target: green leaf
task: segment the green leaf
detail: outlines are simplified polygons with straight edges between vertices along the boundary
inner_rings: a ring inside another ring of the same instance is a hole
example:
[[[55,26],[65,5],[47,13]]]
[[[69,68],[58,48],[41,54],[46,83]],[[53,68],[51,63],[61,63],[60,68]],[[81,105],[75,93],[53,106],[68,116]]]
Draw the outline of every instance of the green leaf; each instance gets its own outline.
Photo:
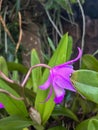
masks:
[[[19,95],[21,96],[21,92],[23,88],[22,89],[21,85],[14,82],[15,83],[11,83],[7,81],[5,81],[5,80],[1,78],[4,82],[6,84],[11,88]],[[31,89],[27,88],[27,84],[24,91],[25,93],[25,95],[29,100],[30,101],[33,103],[35,99],[35,94]]]
[[[87,54],[83,56],[82,59],[82,68],[85,69],[93,70],[98,72],[98,60],[93,56],[89,54]]]
[[[1,55],[0,57],[0,69],[7,77],[8,75],[8,71],[7,64],[5,60]]]
[[[6,95],[2,93],[0,93],[0,102],[2,102],[5,107],[5,108],[10,115],[18,115],[27,116],[28,114],[25,106],[23,101],[18,101],[14,99],[13,99],[7,95]],[[1,88],[8,91],[9,92],[17,97],[19,97],[19,95],[11,88],[1,79],[0,80],[0,88]]]
[[[8,70],[13,72],[13,71],[17,71],[19,74],[19,72],[23,74],[26,74],[28,72],[28,68],[23,65],[19,63],[11,62],[7,62]],[[26,87],[30,89],[32,86],[32,81],[31,77],[30,77],[27,82],[26,85]],[[16,73],[17,72],[15,72],[15,73]],[[12,85],[11,84],[11,86],[12,86]]]
[[[17,94],[21,96],[22,87],[18,84],[14,82],[15,83],[12,83],[8,82],[3,79],[2,79],[10,88],[15,89],[13,90],[17,92],[15,93],[19,93]],[[26,97],[32,102],[34,101],[35,97],[35,93],[32,91],[30,90],[32,89],[25,88],[25,91],[24,89]],[[26,86],[27,88],[27,85]]]
[[[18,71],[14,70],[12,73],[12,78],[11,79],[17,82],[19,81],[19,76]],[[18,63],[18,59],[16,57],[15,62],[16,63]]]
[[[41,77],[42,73],[41,72],[41,67],[38,67],[32,70],[32,79],[33,85],[32,83],[33,87],[33,91],[36,92],[38,88]],[[37,53],[35,49],[34,48],[31,52],[31,66],[33,66],[40,63],[40,60]]]
[[[70,109],[60,106],[56,106],[52,114],[52,116],[61,116],[62,115],[70,118],[76,121],[79,121],[77,117]]]
[[[32,125],[33,123],[30,119],[24,118],[20,116],[11,116],[4,118],[0,120],[0,130],[22,130],[22,128],[28,127]]]
[[[94,117],[90,119],[86,120],[82,122],[77,126],[75,130],[98,130],[98,116],[97,116],[95,117]]]
[[[48,41],[49,45],[54,53],[55,50],[55,47],[53,41],[52,42],[51,38],[48,37]]]
[[[9,71],[18,70],[16,71],[23,73],[21,74],[26,74],[28,70],[28,68],[21,64],[12,62],[7,62],[8,69]]]
[[[55,104],[53,100],[54,96],[54,95],[53,93],[51,97],[47,102],[43,103],[40,102],[46,101],[45,100],[48,94],[48,90],[43,91],[39,89],[38,89],[36,98],[35,103],[35,107],[39,112],[41,115],[43,125],[46,121],[47,121],[51,114],[54,108]],[[71,43],[68,42],[68,34],[65,34],[60,41],[60,43],[59,43],[57,48],[49,62],[49,66],[53,67],[53,66],[63,63],[68,59],[69,55],[68,53],[67,55],[68,49]],[[42,77],[40,85],[41,84],[43,84],[47,78],[49,74],[49,70],[45,69],[45,70]]]
[[[38,124],[34,124],[36,123],[31,120],[31,119],[16,115],[12,115],[14,116],[11,116],[4,118],[0,120],[0,130],[23,130],[23,128],[31,126],[34,126],[36,130],[44,130],[43,126],[42,126]]]
[[[61,126],[57,126],[53,127],[48,129],[49,130],[67,130],[65,127]]]
[[[67,62],[70,58],[72,53],[72,46],[73,40],[71,36],[69,36],[68,39],[68,45],[66,55],[67,53],[66,57],[67,55],[66,60]]]
[[[89,100],[98,104],[98,73],[94,71],[86,70],[80,70],[76,71],[73,73],[71,78],[74,85],[74,86],[79,93]]]

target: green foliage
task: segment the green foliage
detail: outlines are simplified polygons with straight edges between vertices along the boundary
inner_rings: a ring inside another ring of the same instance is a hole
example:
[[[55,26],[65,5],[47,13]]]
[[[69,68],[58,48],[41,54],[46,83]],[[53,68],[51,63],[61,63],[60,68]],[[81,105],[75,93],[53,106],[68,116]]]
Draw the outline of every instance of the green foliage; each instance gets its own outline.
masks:
[[[75,130],[97,130],[98,128],[98,116],[95,116],[95,117],[88,119],[82,122],[77,126]]]
[[[56,121],[59,121],[59,125],[47,129],[50,130],[57,130],[62,129],[60,130],[64,130],[68,129],[62,125],[63,120],[59,120],[59,116],[63,116],[64,118],[69,120],[70,118],[76,124],[78,124],[75,129],[76,130],[93,130],[93,129],[97,130],[98,126],[98,116],[92,117],[93,118],[89,117],[86,121],[85,118],[88,114],[93,112],[95,115],[98,111],[98,60],[91,55],[87,54],[83,56],[82,61],[82,66],[80,70],[74,71],[74,72],[71,77],[71,80],[74,86],[77,91],[76,94],[72,94],[68,92],[66,92],[66,96],[65,100],[62,104],[58,105],[55,105],[54,100],[54,93],[52,93],[52,95],[50,99],[46,102],[44,102],[47,97],[49,90],[45,90],[45,91],[39,89],[38,86],[42,84],[46,81],[49,74],[49,70],[43,68],[42,70],[40,66],[31,70],[19,63],[17,58],[15,62],[6,62],[6,60],[2,57],[0,57],[0,71],[2,71],[5,75],[5,79],[1,72],[0,77],[0,89],[2,89],[10,93],[11,94],[1,93],[0,94],[0,103],[3,103],[5,109],[9,115],[9,117],[4,118],[0,120],[0,130],[11,130],[9,129],[17,130],[21,130],[26,127],[35,126],[33,127],[37,130],[43,130],[49,118],[51,118]],[[55,48],[53,43],[51,39],[48,38],[49,43],[53,52],[53,56],[50,59],[48,65],[52,67],[53,67],[69,60],[72,52],[72,38],[66,34],[61,38],[57,48]],[[41,63],[40,62],[37,52],[34,48],[31,52],[31,66],[37,65]],[[24,100],[16,100],[9,95],[12,94],[16,97],[23,97]],[[78,115],[78,113],[81,109],[81,113],[82,111],[81,123],[79,123],[80,118],[79,120],[80,115]],[[40,116],[41,118],[41,122],[40,124],[37,120],[37,113],[39,118]],[[20,77],[20,73],[24,75],[27,75],[22,77]],[[32,116],[30,110],[30,109],[32,105]],[[23,85],[24,81],[26,81],[27,82]],[[67,126],[67,125],[64,121],[64,125]],[[7,77],[11,77],[10,79]],[[12,81],[13,78],[13,82],[9,82]],[[67,107],[65,106],[70,105]]]
[[[60,115],[68,117],[76,121],[79,121],[76,115],[69,109],[65,107],[57,105],[54,109],[52,115],[53,117],[58,116],[62,116]]]
[[[12,73],[12,80],[17,81],[18,83],[19,80],[19,76],[18,71],[15,71],[15,69]],[[18,58],[16,58],[15,61],[15,63],[18,63]]]
[[[23,102],[24,101],[18,101],[9,97],[10,96],[0,93],[0,102],[2,102],[4,104],[5,108],[10,115],[18,115],[27,116],[28,115],[27,112],[26,108]],[[14,90],[9,87],[11,86],[8,86],[5,82],[0,79],[0,88],[1,88],[8,91],[9,92],[17,97],[19,97],[19,96]]]
[[[58,12],[61,8],[65,10],[70,14],[74,14],[73,13],[71,6],[73,4],[77,3],[77,0],[72,0],[68,1],[64,0],[51,0],[53,1],[48,0],[46,4],[45,3],[45,8],[49,10],[52,9],[58,10]],[[81,3],[84,3],[85,1],[86,0],[81,0]]]
[[[32,78],[33,91],[36,92],[38,88],[41,77],[42,72],[41,74],[41,69],[39,66],[37,69],[36,67],[33,71],[32,69],[32,76],[31,74]],[[34,48],[31,52],[31,66],[33,66],[40,63],[40,60],[37,53],[35,49]]]
[[[7,77],[8,75],[8,69],[7,64],[5,60],[1,55],[0,57],[0,69]]]
[[[14,115],[12,114],[17,114],[25,116],[27,115],[26,109],[24,104],[23,101],[17,101],[13,99],[8,97],[7,95],[0,93],[0,102],[2,102],[4,104],[5,108],[9,114]],[[8,76],[8,71],[7,64],[4,58],[2,57],[0,57],[0,69],[4,74]],[[1,88],[8,91],[9,92],[10,92],[14,95],[19,96],[11,87],[10,89],[10,85],[9,87],[1,78],[0,81],[0,88]]]
[[[70,2],[63,0],[58,0],[60,1],[55,0],[55,2],[56,2],[64,9],[69,13],[72,14],[72,9],[70,3]]]
[[[47,102],[43,103],[40,102],[44,102],[47,96],[48,92],[49,91],[43,91],[39,89],[38,89],[35,102],[35,107],[39,112],[41,116],[42,120],[42,122],[44,125],[50,116],[54,108],[55,104],[53,100],[54,96],[54,93],[52,96]],[[69,39],[68,34],[65,34],[60,41],[58,46],[51,59],[50,60],[48,65],[52,67],[53,66],[57,65],[61,63],[63,63],[70,57],[71,53],[71,51],[68,55],[67,51],[68,52],[70,47],[72,43],[70,42],[69,44],[68,39]],[[42,77],[41,82],[41,84],[45,81],[49,73],[48,74],[48,70],[45,70]]]
[[[86,69],[93,70],[98,72],[98,60],[93,56],[89,54],[85,54],[82,59],[82,69]]]
[[[24,74],[26,74],[28,70],[28,68],[23,65],[19,63],[11,62],[7,62],[7,66],[9,71],[13,71],[16,70],[21,73]]]
[[[0,122],[0,130],[12,130],[10,129],[15,130],[23,130],[21,129],[29,126],[33,124],[33,123],[30,119],[24,118],[20,116],[17,116],[13,115],[15,116],[11,116],[1,119]]]
[[[55,47],[53,41],[48,37],[49,46],[50,46],[53,52],[55,51]]]
[[[70,0],[72,4],[77,3],[77,0]],[[84,0],[80,0],[81,3],[84,3],[86,1]]]
[[[89,100],[98,104],[98,73],[94,71],[88,70],[79,70],[75,72],[74,72],[71,79],[72,79],[72,81],[78,93],[79,92],[82,96],[83,94],[84,98]]]

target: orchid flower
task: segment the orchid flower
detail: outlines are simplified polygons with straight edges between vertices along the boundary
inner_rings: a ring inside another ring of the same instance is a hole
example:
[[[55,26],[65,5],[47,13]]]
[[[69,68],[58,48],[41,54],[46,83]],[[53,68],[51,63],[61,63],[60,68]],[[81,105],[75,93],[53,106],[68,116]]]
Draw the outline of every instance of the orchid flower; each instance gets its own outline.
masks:
[[[54,102],[57,104],[61,103],[64,98],[65,94],[66,94],[66,90],[70,90],[71,91],[76,92],[76,91],[70,79],[71,74],[75,71],[74,70],[72,64],[73,63],[77,61],[82,55],[82,52],[80,48],[78,48],[79,53],[77,57],[74,59],[64,63],[65,64],[62,64],[55,66],[54,67],[50,69],[50,74],[47,80],[43,85],[39,86],[40,89],[45,90],[49,88],[50,86],[50,90],[48,95],[46,99],[46,101],[51,97],[52,93],[53,89],[55,94]]]
[[[1,102],[0,105],[0,109],[4,108],[3,104]]]

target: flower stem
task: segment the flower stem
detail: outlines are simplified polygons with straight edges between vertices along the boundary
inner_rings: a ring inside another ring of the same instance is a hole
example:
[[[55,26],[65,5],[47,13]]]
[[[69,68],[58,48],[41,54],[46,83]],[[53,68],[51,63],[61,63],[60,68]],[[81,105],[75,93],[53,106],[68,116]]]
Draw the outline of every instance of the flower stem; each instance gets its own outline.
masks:
[[[24,87],[32,71],[32,69],[39,67],[44,67],[49,69],[50,71],[51,67],[45,64],[37,64],[33,66],[28,70],[28,71],[22,83],[21,84],[22,87]]]
[[[80,8],[82,17],[83,26],[82,33],[83,31],[82,36],[82,40],[81,45],[82,53],[84,50],[85,38],[85,16],[83,8],[81,4],[80,0],[77,0],[77,2]],[[81,66],[81,61],[82,59],[80,57],[80,68]]]

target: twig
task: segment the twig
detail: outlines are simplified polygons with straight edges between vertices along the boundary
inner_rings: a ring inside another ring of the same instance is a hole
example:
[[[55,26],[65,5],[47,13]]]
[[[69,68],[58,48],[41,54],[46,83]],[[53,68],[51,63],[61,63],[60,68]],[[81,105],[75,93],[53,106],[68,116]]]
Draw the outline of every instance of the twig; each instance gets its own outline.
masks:
[[[16,51],[15,49],[16,53],[15,51],[16,54],[18,50],[21,43],[22,35],[22,22],[21,13],[20,12],[18,13],[19,17],[19,29],[20,31],[19,35],[18,42],[16,46]]]
[[[1,21],[3,28],[4,26],[4,29],[10,38],[13,43],[16,44],[11,34],[7,28],[7,27],[1,15],[0,16],[0,23]]]
[[[81,45],[82,53],[84,49],[84,45],[85,35],[85,18],[84,11],[80,2],[80,0],[77,0],[79,6],[81,11],[83,23],[83,27],[82,40]],[[80,68],[81,66],[81,60],[82,56],[80,59]]]
[[[46,13],[50,21],[57,32],[60,37],[62,37],[62,34],[61,33],[55,24],[50,15],[47,9],[46,12]]]
[[[23,97],[19,97],[19,98],[13,95],[9,92],[3,89],[0,89],[0,92],[5,94],[16,100],[24,100],[24,98]]]
[[[26,0],[28,1],[26,2],[24,8],[27,8],[29,6],[30,2],[30,0]]]
[[[59,19],[59,27],[62,34],[64,34],[63,31],[62,23],[61,22],[60,17]]]
[[[77,22],[76,24],[73,20],[73,22],[67,19],[61,15],[60,17],[64,20],[67,21],[67,22],[73,24],[71,25],[76,25],[77,27]]]
[[[14,83],[14,81],[10,79],[1,71],[0,72],[0,77],[7,81],[7,82]]]

